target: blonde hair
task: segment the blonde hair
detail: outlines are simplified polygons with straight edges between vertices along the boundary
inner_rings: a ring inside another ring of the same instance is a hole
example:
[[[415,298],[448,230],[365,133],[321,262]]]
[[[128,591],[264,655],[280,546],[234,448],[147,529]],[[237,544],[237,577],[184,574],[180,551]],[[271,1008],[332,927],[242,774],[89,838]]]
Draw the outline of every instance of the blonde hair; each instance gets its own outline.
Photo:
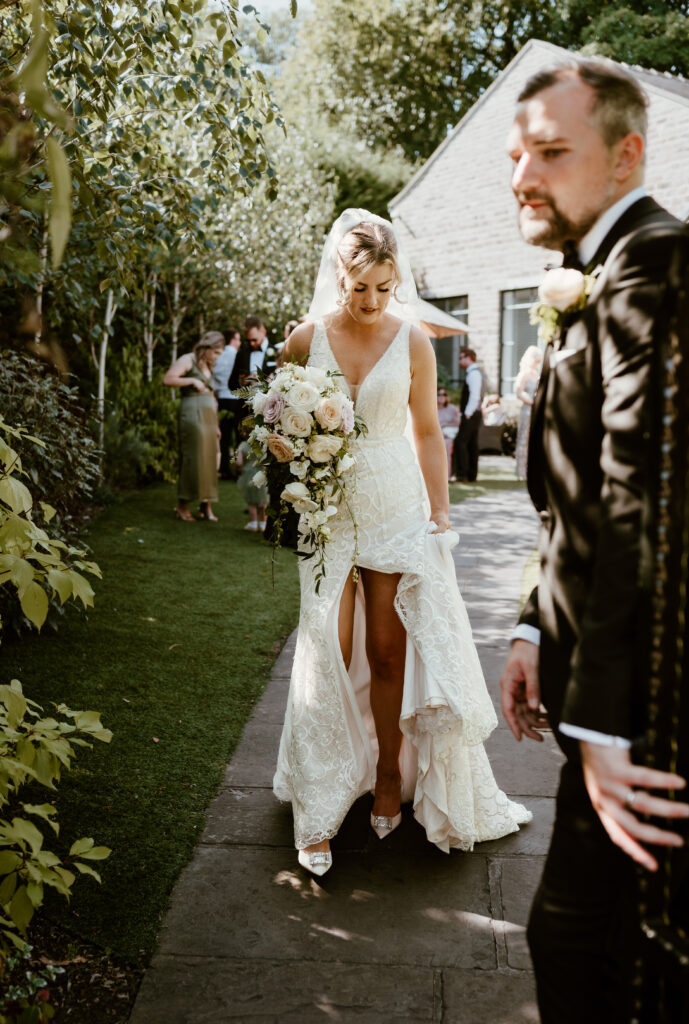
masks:
[[[393,296],[401,280],[401,274],[397,258],[397,243],[393,232],[389,226],[372,222],[362,222],[345,235],[338,246],[336,261],[337,285],[341,303],[345,302],[351,289],[351,280],[359,278],[373,267],[387,264],[391,266],[393,281]]]
[[[216,350],[223,351],[225,347],[225,339],[223,334],[218,331],[207,331],[193,347],[193,355],[197,361],[205,361],[205,354],[210,350]]]
[[[529,370],[537,357],[542,361],[542,353],[539,347],[535,345],[530,345],[524,352],[520,360],[519,367],[519,375],[521,375]]]

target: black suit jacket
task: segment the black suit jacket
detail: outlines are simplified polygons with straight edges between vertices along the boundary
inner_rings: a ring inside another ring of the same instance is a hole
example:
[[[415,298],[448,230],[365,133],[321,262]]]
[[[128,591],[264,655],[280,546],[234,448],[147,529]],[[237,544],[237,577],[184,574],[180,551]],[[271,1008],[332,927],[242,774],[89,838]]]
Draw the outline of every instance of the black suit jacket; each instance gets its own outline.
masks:
[[[232,391],[242,386],[242,380],[250,375],[250,367],[251,345],[244,339],[237,354],[228,385]],[[277,353],[274,347],[269,343],[265,351],[260,368],[265,375],[269,375],[276,369]]]
[[[541,629],[540,673],[541,693],[558,740],[567,754],[578,756],[578,745],[556,730],[561,721],[597,731],[634,739],[644,727],[645,687],[649,661],[649,626],[652,579],[647,566],[649,525],[652,520],[661,425],[659,354],[678,300],[679,289],[668,273],[670,265],[687,264],[688,235],[685,227],[650,198],[642,198],[623,214],[604,240],[590,265],[603,267],[585,309],[569,319],[560,342],[548,349],[533,411],[529,451],[528,488],[543,523],[540,540],[541,577],[519,620]]]

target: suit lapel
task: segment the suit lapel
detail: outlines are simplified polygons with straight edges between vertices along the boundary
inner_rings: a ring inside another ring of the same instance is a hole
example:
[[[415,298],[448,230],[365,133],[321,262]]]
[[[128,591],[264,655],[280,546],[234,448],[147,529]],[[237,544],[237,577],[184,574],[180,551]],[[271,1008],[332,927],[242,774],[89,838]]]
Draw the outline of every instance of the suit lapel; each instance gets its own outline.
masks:
[[[550,366],[550,358],[553,345],[548,344],[545,351],[540,379],[532,410],[531,427],[529,437],[527,468],[527,487],[535,507],[540,511],[546,508],[546,497],[543,480],[542,450],[543,436],[544,409]],[[641,198],[625,211],[612,227],[599,246],[593,258],[584,271],[588,272],[605,263],[612,250],[619,240],[639,226],[641,221],[654,218],[659,214],[665,214],[664,209],[649,196]],[[556,348],[563,346],[569,324],[563,326],[562,333]]]

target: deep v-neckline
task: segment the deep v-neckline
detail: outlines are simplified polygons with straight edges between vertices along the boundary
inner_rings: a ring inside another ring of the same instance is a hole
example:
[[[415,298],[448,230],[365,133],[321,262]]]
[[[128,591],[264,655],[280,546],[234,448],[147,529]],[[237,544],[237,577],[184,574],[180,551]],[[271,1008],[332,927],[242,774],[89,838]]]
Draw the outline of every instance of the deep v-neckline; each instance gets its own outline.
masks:
[[[355,405],[357,404],[364,386],[372,374],[388,354],[398,340],[404,326],[404,321],[401,321],[400,325],[396,333],[385,349],[367,372],[362,381],[357,385],[351,385],[341,368],[338,360],[331,346],[325,321],[321,319],[323,330],[328,348],[333,361],[342,377],[347,389],[349,396],[353,401]],[[356,397],[354,398],[352,394],[352,387],[356,388]]]

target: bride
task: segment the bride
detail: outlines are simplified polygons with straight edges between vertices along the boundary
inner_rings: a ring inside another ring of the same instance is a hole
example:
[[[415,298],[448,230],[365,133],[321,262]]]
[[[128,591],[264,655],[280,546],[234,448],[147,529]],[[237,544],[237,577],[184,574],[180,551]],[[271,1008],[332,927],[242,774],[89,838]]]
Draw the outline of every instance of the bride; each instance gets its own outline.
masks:
[[[274,786],[277,797],[292,803],[299,862],[314,874],[323,874],[332,864],[330,845],[351,805],[369,790],[375,792],[370,825],[384,839],[401,823],[400,802],[413,799],[414,813],[430,840],[446,852],[515,832],[532,815],[498,789],[482,744],[498,723],[481,671],[467,615],[458,590],[451,550],[459,538],[450,530],[446,454],[437,414],[435,356],[430,342],[415,323],[416,290],[408,262],[399,251],[391,224],[364,210],[347,210],[335,223],[326,242],[308,320],[293,331],[285,345],[284,358],[335,371],[368,429],[352,446],[356,483],[350,502],[351,514],[343,505],[330,522],[331,536],[326,547],[326,575],[315,593],[313,560],[300,559],[301,607],[295,658]]]

